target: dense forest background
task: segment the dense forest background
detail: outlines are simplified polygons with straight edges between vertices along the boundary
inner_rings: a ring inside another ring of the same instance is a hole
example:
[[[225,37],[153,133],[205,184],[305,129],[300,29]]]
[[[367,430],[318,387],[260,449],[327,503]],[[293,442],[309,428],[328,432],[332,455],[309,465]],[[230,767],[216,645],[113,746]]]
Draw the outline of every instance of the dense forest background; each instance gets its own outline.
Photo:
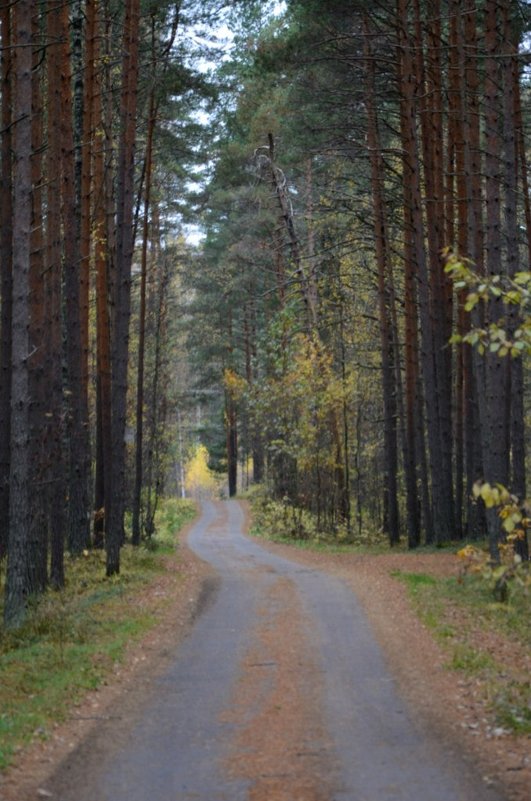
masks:
[[[526,437],[529,433],[530,272],[531,212],[527,158],[529,151],[529,3],[512,0],[400,0],[384,3],[291,0],[285,3],[116,0],[20,0],[0,5],[1,65],[1,177],[0,556],[5,574],[5,620],[11,626],[22,618],[28,597],[65,583],[64,555],[104,546],[109,577],[119,571],[121,545],[152,537],[159,497],[185,491],[184,463],[206,445],[212,470],[227,474],[227,494],[257,482],[298,537],[314,531],[352,542],[368,529],[384,531],[393,546],[404,538],[410,547],[488,535],[492,558],[504,531],[493,496],[507,487],[518,509],[526,497]],[[526,556],[525,524],[517,548]]]

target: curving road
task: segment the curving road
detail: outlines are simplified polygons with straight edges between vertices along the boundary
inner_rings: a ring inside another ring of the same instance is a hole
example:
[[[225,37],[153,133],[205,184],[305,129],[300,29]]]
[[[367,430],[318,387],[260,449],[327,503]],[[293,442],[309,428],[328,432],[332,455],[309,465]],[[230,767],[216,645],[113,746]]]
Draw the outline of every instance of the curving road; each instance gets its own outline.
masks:
[[[244,536],[244,515],[237,501],[203,504],[201,515],[187,539],[192,550],[215,568],[217,577],[206,584],[199,615],[190,634],[174,655],[170,669],[155,681],[150,698],[134,719],[121,729],[112,749],[99,749],[97,739],[84,744],[62,769],[50,790],[63,801],[360,801],[501,801],[501,796],[475,776],[473,766],[436,737],[422,729],[400,697],[356,597],[338,579],[274,555]]]

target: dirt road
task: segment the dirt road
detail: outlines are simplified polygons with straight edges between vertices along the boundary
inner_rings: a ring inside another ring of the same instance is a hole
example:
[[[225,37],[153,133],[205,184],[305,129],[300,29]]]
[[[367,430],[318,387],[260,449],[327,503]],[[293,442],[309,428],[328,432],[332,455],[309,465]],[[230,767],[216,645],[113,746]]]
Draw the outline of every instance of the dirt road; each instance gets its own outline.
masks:
[[[67,760],[46,787],[53,797],[62,801],[359,801],[499,801],[503,798],[476,776],[472,765],[417,722],[398,693],[361,608],[350,588],[336,577],[272,553],[243,536],[244,516],[240,504],[206,502],[188,540],[190,547],[216,570],[205,586],[200,613],[191,632],[172,657],[169,668],[156,679],[140,705],[126,711],[119,707]]]

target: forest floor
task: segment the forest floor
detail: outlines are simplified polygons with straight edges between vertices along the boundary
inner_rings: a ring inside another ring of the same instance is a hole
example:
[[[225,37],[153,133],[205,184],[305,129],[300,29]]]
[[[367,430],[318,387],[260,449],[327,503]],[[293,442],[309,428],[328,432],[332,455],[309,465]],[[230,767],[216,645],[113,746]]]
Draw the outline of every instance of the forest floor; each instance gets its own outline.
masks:
[[[338,577],[348,583],[361,601],[382,647],[389,667],[406,699],[428,725],[437,728],[444,738],[472,756],[486,782],[500,784],[511,801],[527,801],[531,779],[531,738],[512,734],[496,723],[489,698],[489,688],[478,672],[450,669],[448,650],[420,620],[403,581],[397,575],[397,571],[447,577],[457,572],[455,556],[439,553],[365,555],[313,552],[281,544],[259,541],[262,546],[273,552]],[[46,788],[48,780],[60,764],[101,722],[139,699],[144,691],[149,692],[155,675],[163,674],[175,649],[184,638],[201,610],[205,586],[213,571],[186,547],[185,530],[177,559],[168,560],[168,572],[143,592],[137,602],[150,609],[158,605],[162,596],[171,602],[164,606],[160,622],[143,640],[132,647],[123,662],[116,665],[103,686],[91,692],[74,708],[66,721],[57,725],[47,740],[38,740],[18,755],[16,762],[0,779],[0,801],[21,801],[50,796]],[[520,644],[501,633],[474,628],[473,620],[461,621],[463,636],[471,647],[492,655],[508,682],[531,676],[531,656]],[[184,580],[175,581],[175,569]],[[303,713],[295,704],[293,714]]]

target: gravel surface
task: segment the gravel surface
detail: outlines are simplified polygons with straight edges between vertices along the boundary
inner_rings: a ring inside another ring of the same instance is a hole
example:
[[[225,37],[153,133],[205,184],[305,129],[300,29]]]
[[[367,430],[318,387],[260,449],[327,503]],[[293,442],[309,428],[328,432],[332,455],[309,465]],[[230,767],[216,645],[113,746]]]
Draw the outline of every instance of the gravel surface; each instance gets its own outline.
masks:
[[[423,801],[488,801],[503,798],[524,801],[529,783],[528,751],[510,737],[501,742],[471,735],[475,719],[470,688],[461,687],[443,666],[444,655],[411,610],[402,585],[388,575],[406,557],[408,570],[447,571],[451,563],[442,555],[416,557],[414,566],[409,556],[350,557],[304,552],[286,546],[258,543],[243,537],[245,505],[230,503],[205,504],[201,520],[190,530],[189,543],[195,553],[181,548],[187,582],[172,582],[170,573],[150,593],[165,593],[171,600],[160,626],[130,653],[126,668],[117,669],[108,686],[89,695],[67,724],[58,727],[49,741],[30,748],[0,784],[0,798],[11,801],[42,797],[81,801],[171,801],[240,801],[385,801],[419,798]]]

